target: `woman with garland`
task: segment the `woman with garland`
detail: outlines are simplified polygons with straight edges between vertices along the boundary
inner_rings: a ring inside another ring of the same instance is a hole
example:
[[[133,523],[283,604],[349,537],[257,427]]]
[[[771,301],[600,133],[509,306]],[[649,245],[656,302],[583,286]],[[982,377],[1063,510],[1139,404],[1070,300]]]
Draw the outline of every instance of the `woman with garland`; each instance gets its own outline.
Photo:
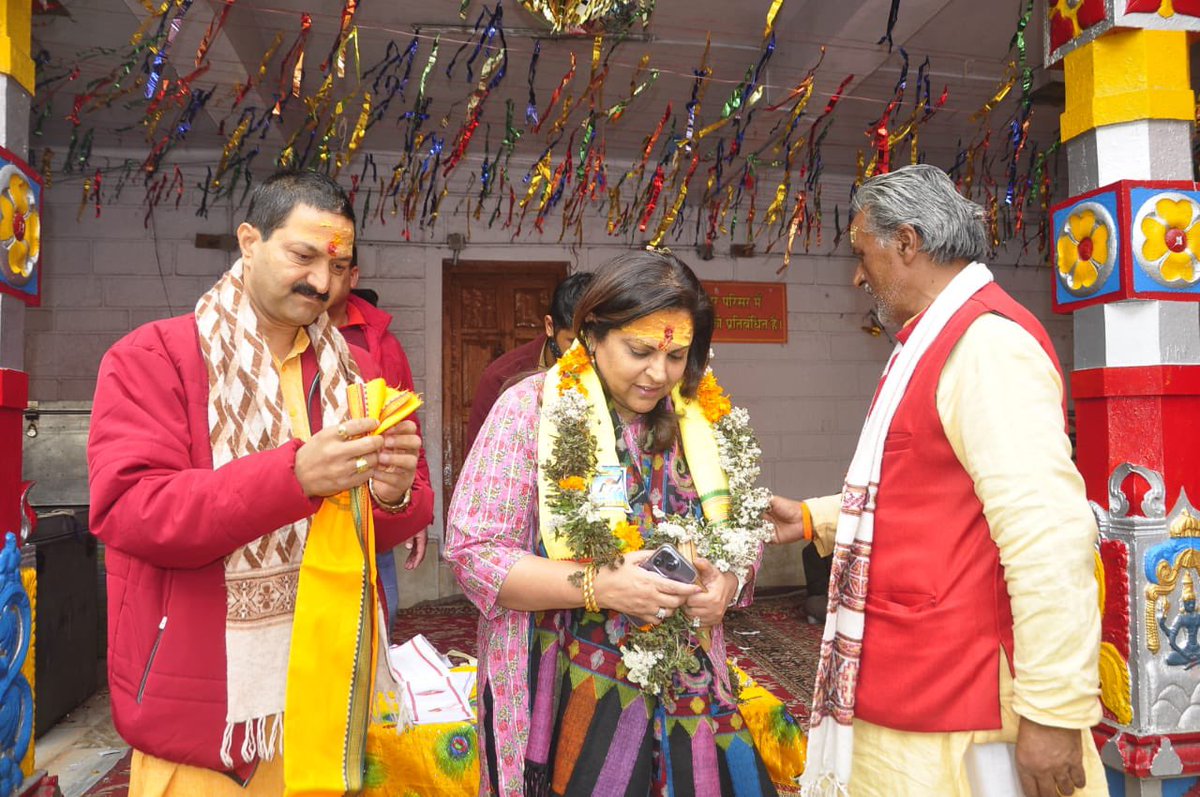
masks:
[[[548,373],[530,376],[500,396],[466,461],[449,512],[446,554],[463,589],[480,610],[478,698],[482,795],[772,795],[776,792],[738,710],[721,624],[727,607],[748,599],[763,540],[771,535],[761,519],[770,496],[754,487],[760,453],[744,412],[732,408],[707,367],[714,317],[708,298],[692,270],[668,252],[634,252],[604,264],[575,308],[576,343]],[[663,541],[695,554],[696,583],[678,583],[640,567]]]

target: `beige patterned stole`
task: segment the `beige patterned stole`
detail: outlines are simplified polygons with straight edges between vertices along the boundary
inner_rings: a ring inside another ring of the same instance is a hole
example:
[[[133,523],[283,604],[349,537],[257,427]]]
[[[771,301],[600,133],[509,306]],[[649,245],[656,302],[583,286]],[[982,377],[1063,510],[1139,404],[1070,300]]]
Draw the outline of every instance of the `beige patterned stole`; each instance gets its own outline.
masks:
[[[244,725],[244,740],[237,752],[247,764],[257,758],[271,760],[280,749],[288,663],[299,571],[310,520],[306,518],[268,533],[230,554],[225,561],[226,594],[227,716],[221,756],[226,766],[234,767],[233,737],[236,726]],[[242,260],[238,260],[198,302],[195,313],[209,380],[208,416],[214,468],[219,468],[238,458],[277,448],[294,437],[283,400],[280,378],[265,340],[257,331],[257,318],[244,291]],[[360,375],[343,338],[323,314],[307,329],[319,366],[323,426],[331,426],[346,417],[347,385]]]

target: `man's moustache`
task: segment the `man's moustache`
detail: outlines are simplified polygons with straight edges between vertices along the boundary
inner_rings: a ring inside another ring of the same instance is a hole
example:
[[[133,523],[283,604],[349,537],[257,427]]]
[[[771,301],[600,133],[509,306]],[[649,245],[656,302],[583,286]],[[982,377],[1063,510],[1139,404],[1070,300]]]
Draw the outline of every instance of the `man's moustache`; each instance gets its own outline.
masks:
[[[293,287],[292,292],[311,298],[317,299],[323,302],[328,301],[330,296],[329,292],[319,293],[309,285],[301,283]]]

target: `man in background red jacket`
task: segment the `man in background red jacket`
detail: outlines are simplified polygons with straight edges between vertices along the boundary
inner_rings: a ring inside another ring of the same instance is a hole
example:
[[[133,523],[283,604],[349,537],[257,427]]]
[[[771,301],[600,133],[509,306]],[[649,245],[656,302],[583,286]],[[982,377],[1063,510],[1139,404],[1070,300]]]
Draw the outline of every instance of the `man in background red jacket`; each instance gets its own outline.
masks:
[[[471,407],[465,450],[469,451],[491,408],[505,388],[517,377],[550,368],[574,341],[573,320],[575,305],[593,279],[592,272],[576,272],[559,283],[554,292],[549,313],[544,317],[545,337],[539,337],[502,355],[487,366],[478,383]]]
[[[408,358],[400,342],[388,329],[393,317],[352,291],[358,287],[360,272],[358,265],[358,248],[354,246],[352,264],[346,271],[333,277],[330,284],[328,314],[348,342],[367,350],[379,364],[384,378],[390,386],[405,390],[414,391],[414,383]],[[388,605],[389,629],[398,610],[397,564],[393,550],[381,550],[377,556],[378,573],[383,586]],[[408,526],[405,545],[409,552],[405,564],[405,570],[413,570],[423,562],[427,543],[427,520],[416,530]],[[428,465],[422,448],[419,455],[418,470],[429,482]],[[410,521],[415,524],[421,518],[413,516]]]

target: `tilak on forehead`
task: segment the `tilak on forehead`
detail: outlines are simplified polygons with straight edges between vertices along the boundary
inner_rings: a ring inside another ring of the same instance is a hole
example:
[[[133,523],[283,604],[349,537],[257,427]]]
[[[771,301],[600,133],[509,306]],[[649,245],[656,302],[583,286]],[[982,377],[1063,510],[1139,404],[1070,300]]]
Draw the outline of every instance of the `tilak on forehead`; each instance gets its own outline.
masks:
[[[326,245],[327,254],[331,257],[336,257],[342,254],[342,248],[345,242],[341,231],[334,229],[334,225],[328,222],[322,222],[320,226],[323,231],[328,230],[332,231],[331,235]]]
[[[657,312],[636,320],[618,330],[665,352],[673,344],[683,347],[689,346],[693,337],[693,324],[691,316],[687,311],[679,309],[670,309]]]

